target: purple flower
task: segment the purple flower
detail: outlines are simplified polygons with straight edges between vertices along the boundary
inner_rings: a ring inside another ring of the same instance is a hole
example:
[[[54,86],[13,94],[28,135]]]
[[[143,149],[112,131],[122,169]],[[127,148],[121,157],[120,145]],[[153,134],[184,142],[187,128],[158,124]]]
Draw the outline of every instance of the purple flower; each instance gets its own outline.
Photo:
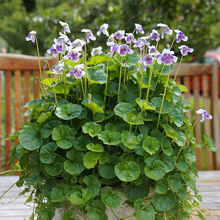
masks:
[[[55,47],[58,53],[64,53],[65,51],[65,44],[63,39],[60,38],[56,39],[57,38],[54,39]]]
[[[149,54],[153,54],[157,51],[156,50],[155,46],[149,46],[148,49]]]
[[[132,51],[129,46],[126,44],[122,44],[121,46],[120,44],[119,51],[119,52],[121,56],[125,56],[128,54],[126,53],[132,54],[133,53],[133,49]]]
[[[62,61],[60,61],[55,67],[53,70],[53,71],[58,73],[62,73],[64,69],[64,62]]]
[[[212,115],[209,114],[206,110],[200,109],[196,111],[196,113],[201,115],[200,118],[200,122],[202,122],[206,119],[204,118],[211,119],[212,119]]]
[[[109,34],[107,30],[108,28],[108,24],[104,23],[100,28],[98,32],[97,33],[98,36],[102,35],[100,34],[102,33],[107,36],[109,36]]]
[[[68,52],[66,56],[66,57],[70,59],[74,62],[78,62],[79,59],[79,55],[80,57],[81,53],[80,54],[78,48],[74,48],[74,49],[70,47],[68,50]]]
[[[173,31],[174,30],[171,30],[168,26],[168,25],[160,23],[158,24],[157,25],[157,26],[162,28],[161,37],[163,39],[165,34],[172,35]]]
[[[175,62],[177,61],[177,58],[178,57],[174,56],[174,52],[167,49],[164,49],[162,52],[161,56],[159,56],[159,53],[157,59],[158,64],[164,63],[164,65],[170,65]]]
[[[132,42],[135,43],[136,41],[136,39],[135,39],[133,34],[131,33],[126,33],[127,36],[125,38],[126,43],[129,44]]]
[[[77,48],[81,48],[85,45],[85,41],[83,40],[77,39],[73,41],[71,45],[73,46],[71,47]]]
[[[90,41],[91,40],[95,41],[96,39],[96,38],[93,34],[91,30],[87,29],[83,29],[80,31],[86,34],[86,40],[88,44]]]
[[[136,35],[137,34],[139,33],[144,34],[144,31],[142,25],[138,24],[135,24]]]
[[[26,41],[32,41],[34,43],[35,42],[36,32],[37,31],[30,31],[27,36],[26,39]]]
[[[187,35],[186,37],[185,35],[182,31],[178,30],[174,30],[176,33],[176,42],[179,43],[182,41],[187,41],[188,39]]]
[[[67,75],[68,77],[73,76],[77,79],[81,79],[85,74],[85,73],[82,69],[84,68],[84,64],[78,64],[80,65],[76,65],[73,69],[71,69]]]
[[[117,40],[121,40],[124,39],[125,31],[123,30],[119,30],[113,34],[114,38],[119,39]]]
[[[139,63],[143,63],[145,67],[146,66],[150,66],[149,65],[151,66],[154,60],[153,56],[150,54],[145,54],[147,55],[143,56],[139,62]]]
[[[113,42],[107,42],[107,45],[110,46],[109,54],[113,55],[116,51],[117,53],[119,49],[119,45]]]
[[[60,21],[59,20],[60,25],[64,28],[64,34],[69,33],[70,33],[69,25],[67,23]]]
[[[158,31],[157,31],[154,29],[153,29],[150,35],[151,40],[153,40],[157,41],[161,38],[159,38],[159,34]]]
[[[70,41],[68,36],[60,32],[59,35],[60,33],[60,37],[59,38],[63,40],[66,44],[71,45],[71,41]]]
[[[58,53],[56,49],[56,45],[54,43],[51,47],[51,49],[50,47],[47,51],[48,54],[52,54],[57,55]]]
[[[94,56],[99,55],[104,52],[102,52],[102,47],[100,46],[96,48],[93,48],[91,52],[91,56]]]
[[[142,37],[138,38],[138,39],[134,45],[133,47],[138,48],[141,50],[145,49],[144,48],[144,46],[148,46],[149,44],[148,40],[147,42],[148,37]]]
[[[193,49],[185,45],[180,45],[182,46],[178,47],[179,48],[182,55],[182,56],[186,56],[188,53],[192,53],[193,51]]]

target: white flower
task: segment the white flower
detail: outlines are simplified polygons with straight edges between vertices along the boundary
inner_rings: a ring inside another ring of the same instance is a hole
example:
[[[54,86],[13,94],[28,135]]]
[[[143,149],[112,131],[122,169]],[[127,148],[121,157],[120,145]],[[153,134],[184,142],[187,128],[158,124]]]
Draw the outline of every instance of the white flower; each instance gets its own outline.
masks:
[[[93,48],[91,52],[91,56],[94,56],[99,55],[104,52],[102,52],[102,47],[100,46],[96,48]]]
[[[108,24],[104,23],[100,28],[98,32],[97,33],[98,36],[102,35],[100,34],[102,33],[107,36],[109,36],[109,34],[107,30],[108,28]]]

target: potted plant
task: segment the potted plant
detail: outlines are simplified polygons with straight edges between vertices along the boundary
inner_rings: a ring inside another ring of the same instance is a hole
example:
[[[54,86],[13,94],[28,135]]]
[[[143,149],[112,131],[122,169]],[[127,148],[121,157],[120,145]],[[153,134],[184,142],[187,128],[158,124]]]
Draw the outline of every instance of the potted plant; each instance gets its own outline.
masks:
[[[158,30],[153,30],[149,35],[145,34],[141,25],[135,24],[134,33],[127,33],[123,30],[119,30],[109,36],[107,23],[102,25],[96,35],[107,35],[107,52],[103,52],[102,47],[89,48],[89,43],[97,39],[90,29],[82,29],[83,39],[75,39],[72,43],[67,35],[71,32],[67,23],[59,22],[64,29],[47,53],[56,55],[59,61],[56,65],[46,72],[50,77],[46,79],[42,79],[42,72],[40,68],[40,81],[42,97],[26,104],[27,110],[25,114],[31,118],[12,138],[18,138],[18,142],[11,152],[11,164],[19,160],[20,176],[16,186],[25,186],[25,190],[30,196],[28,200],[34,202],[34,211],[32,218],[47,220],[52,219],[56,210],[62,209],[62,219],[89,219],[93,220],[118,219],[139,219],[143,220],[166,219],[190,219],[194,210],[200,217],[199,202],[201,198],[195,184],[197,175],[195,150],[197,144],[192,131],[194,127],[185,115],[190,109],[190,105],[181,94],[188,89],[175,82],[183,57],[194,50],[185,45],[179,46],[181,57],[174,79],[170,77],[174,63],[178,60],[172,49],[174,43],[181,43],[188,39],[182,31],[172,30],[165,24],[158,24]],[[31,31],[26,38],[37,44],[36,32]],[[197,113],[201,115],[201,120],[212,117],[204,110],[200,109]],[[165,48],[161,49],[164,38],[170,38],[172,43]],[[124,210],[119,211],[122,206]]]

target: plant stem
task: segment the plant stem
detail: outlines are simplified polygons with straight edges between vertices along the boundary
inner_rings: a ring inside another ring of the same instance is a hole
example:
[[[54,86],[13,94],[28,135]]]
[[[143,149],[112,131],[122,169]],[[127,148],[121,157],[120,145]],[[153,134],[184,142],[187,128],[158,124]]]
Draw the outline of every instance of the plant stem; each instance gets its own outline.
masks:
[[[126,58],[125,60],[125,64],[124,77],[124,88],[125,90],[126,80]]]
[[[165,89],[163,95],[161,104],[158,118],[157,125],[157,129],[158,131],[160,119],[163,106],[166,93],[168,85],[169,78],[170,72],[170,65],[169,67],[169,72],[167,78],[166,84],[165,85]]]
[[[66,76],[65,71],[63,71],[63,75],[64,87],[64,93],[65,101],[67,97],[65,96],[67,96],[66,91]]]
[[[175,36],[171,44],[170,49],[171,50],[175,41],[176,37]]]
[[[83,96],[84,100],[86,98],[85,95],[83,85],[83,81],[81,77],[81,84]]]
[[[111,210],[117,220],[119,220],[119,218],[116,214],[112,208],[111,209]]]
[[[121,64],[120,69],[119,82],[118,91],[118,95],[117,102],[119,103],[120,90],[121,84],[122,70],[122,57],[121,59]]]
[[[132,130],[132,124],[130,124],[129,128],[129,132],[133,131]]]
[[[183,56],[182,54],[180,61],[178,65],[177,70],[174,77],[174,81],[176,81],[176,78],[178,74],[181,63],[182,65]]]
[[[40,85],[40,88],[42,92],[43,96],[45,96],[44,89],[41,81],[43,78],[41,68],[40,55],[38,41],[36,36],[35,35],[36,47],[38,59],[39,71],[40,74],[39,75],[40,81],[39,79],[40,84],[39,82]]]
[[[87,78],[86,78],[88,73],[87,72],[86,60],[87,58],[87,49],[86,44],[87,40],[85,35],[85,40],[84,55],[84,59],[85,73],[86,73],[85,76],[85,98],[87,94]]]
[[[106,104],[106,97],[107,93],[108,79],[108,71],[109,59],[107,59],[107,63],[106,72],[106,83],[104,95],[104,104]]]
[[[0,197],[1,200],[2,198],[12,187],[16,185],[16,183],[15,183],[11,185],[8,189],[4,191],[2,195]]]
[[[177,155],[176,159],[178,159],[179,156],[181,152],[187,141],[195,126],[197,122],[198,121],[195,121],[189,132],[183,145],[180,149]]]
[[[54,84],[53,82],[53,91],[55,99],[56,107],[58,106],[57,98],[55,89]],[[53,79],[53,75],[51,73],[50,76],[51,74],[51,79]]]
[[[167,220],[166,213],[164,211],[164,220]]]

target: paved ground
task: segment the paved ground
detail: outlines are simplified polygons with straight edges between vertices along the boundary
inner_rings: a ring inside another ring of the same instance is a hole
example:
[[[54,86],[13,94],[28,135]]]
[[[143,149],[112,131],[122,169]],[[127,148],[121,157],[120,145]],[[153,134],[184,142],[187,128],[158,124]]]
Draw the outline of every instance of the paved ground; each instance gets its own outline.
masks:
[[[200,177],[197,183],[199,189],[203,197],[203,201],[202,206],[210,210],[210,212],[206,211],[206,219],[215,220],[220,220],[220,171],[205,171],[199,173]],[[32,208],[30,204],[30,206],[24,205],[25,201],[26,201],[27,197],[23,196],[19,196],[19,193],[23,190],[14,186],[0,201],[0,220],[21,220],[28,219],[32,212]],[[17,181],[18,177],[14,176],[9,176],[7,177],[0,177],[0,195],[11,185]],[[219,217],[215,216],[213,215],[219,215]],[[108,220],[113,220],[112,218]]]

